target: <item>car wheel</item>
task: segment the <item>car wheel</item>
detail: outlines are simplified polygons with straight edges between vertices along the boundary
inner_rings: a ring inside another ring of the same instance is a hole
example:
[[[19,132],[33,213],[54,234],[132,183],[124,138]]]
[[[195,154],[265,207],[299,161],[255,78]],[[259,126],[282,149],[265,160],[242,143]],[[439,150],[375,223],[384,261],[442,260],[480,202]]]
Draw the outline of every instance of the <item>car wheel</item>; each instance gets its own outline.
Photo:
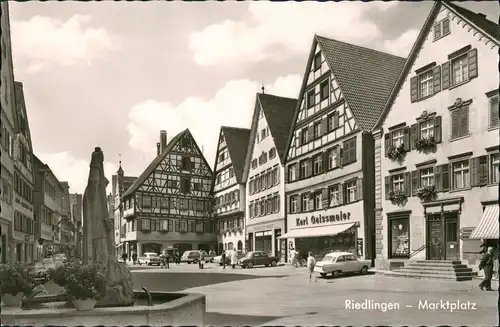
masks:
[[[189,264],[191,264],[191,262],[189,261],[186,262]]]
[[[327,273],[320,273],[321,278],[322,277],[326,277],[327,275]]]
[[[220,266],[223,266],[223,263],[219,263]]]
[[[265,264],[265,267],[269,267],[269,264]]]
[[[254,266],[252,262],[248,263],[247,267],[249,268],[253,268],[253,266]]]
[[[212,259],[208,262],[213,263],[214,263],[214,259]]]
[[[332,272],[332,277],[339,277],[341,273],[341,271],[336,271]]]
[[[147,263],[147,266],[151,266],[151,263]]]
[[[368,269],[369,269],[367,266],[363,266],[360,271],[360,273],[364,275],[368,273]]]
[[[273,267],[276,267],[277,266],[277,262],[273,260],[271,263],[272,268]]]

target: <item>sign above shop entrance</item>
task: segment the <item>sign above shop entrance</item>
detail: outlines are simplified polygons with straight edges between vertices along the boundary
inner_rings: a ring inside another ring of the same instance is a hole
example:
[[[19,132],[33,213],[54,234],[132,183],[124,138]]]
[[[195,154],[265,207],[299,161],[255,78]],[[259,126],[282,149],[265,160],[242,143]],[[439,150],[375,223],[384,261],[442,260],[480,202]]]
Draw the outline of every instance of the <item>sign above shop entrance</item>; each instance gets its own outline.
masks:
[[[351,214],[350,212],[346,213],[345,213],[341,211],[340,212],[339,214],[329,215],[321,215],[302,218],[297,218],[296,221],[296,226],[308,226],[310,221],[312,226],[313,225],[317,225],[321,224],[338,222],[343,221],[350,220]]]

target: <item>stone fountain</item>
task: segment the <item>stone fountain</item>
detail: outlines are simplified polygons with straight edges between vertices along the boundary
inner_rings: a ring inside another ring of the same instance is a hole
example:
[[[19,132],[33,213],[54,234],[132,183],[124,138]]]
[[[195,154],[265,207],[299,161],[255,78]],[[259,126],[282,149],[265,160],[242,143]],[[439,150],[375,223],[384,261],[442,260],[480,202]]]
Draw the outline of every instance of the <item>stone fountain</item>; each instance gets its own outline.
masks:
[[[74,325],[77,320],[79,324],[92,325],[149,325],[153,326],[176,325],[191,325],[204,326],[204,320],[206,307],[204,294],[150,292],[146,289],[134,291],[131,272],[124,263],[118,262],[114,245],[114,230],[113,221],[108,215],[106,196],[106,187],[109,181],[105,178],[103,166],[104,156],[100,148],[96,147],[91,158],[88,182],[83,198],[84,237],[83,242],[83,263],[99,263],[105,267],[108,282],[105,295],[96,303],[96,308],[90,311],[76,311],[65,294],[40,295],[35,292],[31,297],[23,299],[23,304],[20,308],[3,307],[1,311],[1,318],[2,324],[13,325]]]

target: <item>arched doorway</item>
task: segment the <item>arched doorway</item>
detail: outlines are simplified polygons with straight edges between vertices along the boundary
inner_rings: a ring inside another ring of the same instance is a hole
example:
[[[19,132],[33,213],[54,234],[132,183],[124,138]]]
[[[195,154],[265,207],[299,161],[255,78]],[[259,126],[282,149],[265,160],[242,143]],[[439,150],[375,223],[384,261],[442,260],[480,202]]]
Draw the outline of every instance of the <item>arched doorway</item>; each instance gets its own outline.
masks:
[[[237,245],[237,249],[238,251],[242,251],[243,249],[243,245],[242,241],[238,241]]]
[[[228,250],[233,250],[234,246],[232,242],[229,242],[228,245]]]
[[[223,243],[219,243],[218,250],[218,254],[222,254],[222,253],[224,250],[224,245]]]

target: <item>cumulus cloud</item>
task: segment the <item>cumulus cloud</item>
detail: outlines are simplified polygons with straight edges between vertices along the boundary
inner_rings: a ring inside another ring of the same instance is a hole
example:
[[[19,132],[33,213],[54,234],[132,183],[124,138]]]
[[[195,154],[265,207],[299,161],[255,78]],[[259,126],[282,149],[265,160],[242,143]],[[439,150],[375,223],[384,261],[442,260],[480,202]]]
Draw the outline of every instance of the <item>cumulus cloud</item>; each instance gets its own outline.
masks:
[[[393,54],[398,56],[407,57],[416,40],[420,30],[413,29],[409,29],[403,33],[397,38],[392,40],[388,40],[384,41],[384,46],[385,50]]]
[[[121,43],[121,39],[111,34],[103,28],[87,26],[91,23],[91,16],[76,14],[64,21],[43,16],[35,16],[26,21],[13,21],[11,27],[13,50],[13,56],[17,63],[17,67],[24,67],[27,73],[34,73],[50,64],[55,64],[63,66],[70,66],[83,62],[89,64],[94,60],[118,48]]]
[[[186,128],[190,129],[199,146],[204,148],[204,153],[209,164],[213,165],[220,126],[224,125],[237,127],[250,128],[251,120],[255,102],[255,96],[261,87],[261,83],[244,79],[227,82],[210,100],[197,97],[189,97],[177,105],[166,102],[160,102],[153,100],[147,100],[132,107],[128,116],[130,121],[127,127],[130,137],[129,145],[135,149],[143,151],[154,157],[160,129],[166,130],[169,140],[178,133]],[[303,79],[296,74],[278,78],[274,83],[265,86],[265,93],[288,97],[297,97]]]
[[[70,193],[75,193],[75,192],[83,194],[88,181],[90,158],[90,152],[88,159],[81,159],[73,157],[69,152],[59,152],[57,153],[37,153],[37,157],[51,168],[52,171],[59,181],[68,181],[70,188]],[[114,164],[104,161],[104,169],[105,175],[109,182],[107,192],[109,195],[111,188],[111,177],[116,171],[118,167]]]
[[[250,2],[249,7],[250,18],[247,22],[230,20],[226,20],[219,23],[210,25],[190,35],[189,44],[194,56],[194,60],[200,65],[215,65],[229,62],[233,64],[253,62],[258,62],[264,60],[282,60],[291,55],[309,52],[313,34],[318,34],[361,45],[369,43],[381,35],[376,24],[366,19],[364,14],[370,10],[385,11],[395,6],[395,3],[379,2],[361,3],[345,1],[336,3],[304,2],[288,2],[277,5],[269,2]]]

